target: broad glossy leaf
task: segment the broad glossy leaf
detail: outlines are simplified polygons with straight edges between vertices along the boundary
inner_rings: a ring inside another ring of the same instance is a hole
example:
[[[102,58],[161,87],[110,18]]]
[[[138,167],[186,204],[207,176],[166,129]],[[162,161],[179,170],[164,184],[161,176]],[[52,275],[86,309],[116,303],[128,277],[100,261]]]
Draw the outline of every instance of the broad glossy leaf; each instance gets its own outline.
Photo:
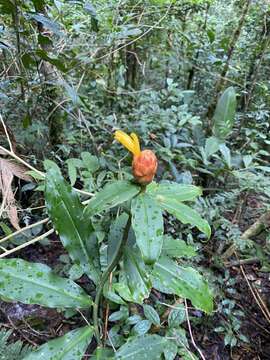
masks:
[[[232,166],[231,158],[231,154],[230,150],[225,144],[221,144],[219,147],[219,149],[222,154],[227,166],[230,170]]]
[[[152,285],[146,270],[145,265],[142,259],[141,254],[139,250],[134,248],[130,249],[126,247],[124,251],[124,271],[127,282],[127,285],[130,291],[130,295],[132,299],[132,301],[137,303],[142,304],[143,300],[149,296]]]
[[[19,301],[26,304],[37,304],[49,307],[68,308],[76,308],[80,307],[85,308],[89,307],[92,303],[91,299],[82,288],[71,280],[66,278],[63,278],[53,273],[51,269],[46,265],[38,263],[32,263],[19,259],[0,259],[0,296],[12,300]]]
[[[213,310],[213,298],[208,286],[201,274],[191,267],[186,267],[180,266],[170,259],[166,257],[162,257],[156,263],[151,274],[153,285],[157,290],[165,293],[178,295],[189,299],[195,307],[209,313]]]
[[[225,139],[229,135],[232,130],[234,123],[236,107],[236,95],[235,91],[233,87],[228,87],[223,93],[219,99],[216,107],[213,119],[214,125],[213,133],[217,137],[221,139]]]
[[[159,315],[155,309],[151,306],[147,304],[144,304],[143,307],[145,317],[152,323],[157,326],[160,326],[160,319]]]
[[[204,152],[206,159],[206,160],[214,154],[219,150],[219,147],[221,143],[220,139],[217,138],[212,136],[212,137],[206,139],[205,147],[204,148]]]
[[[145,335],[143,336],[135,338],[121,346],[115,354],[115,358],[120,360],[160,360],[162,352],[168,341],[163,337],[156,335]]]
[[[165,360],[175,360],[177,354],[178,348],[178,347],[173,341],[169,341],[168,339],[167,344],[164,349],[164,354]]]
[[[149,189],[148,194],[157,198],[161,197],[162,198],[172,198],[178,201],[190,201],[195,200],[198,196],[202,195],[202,189],[199,187],[191,185],[187,185],[175,183],[171,182],[173,183],[162,183],[158,185],[155,187]]]
[[[137,322],[135,326],[132,329],[131,334],[134,335],[139,335],[139,336],[143,335],[147,333],[151,327],[152,324],[151,321],[147,320],[142,320],[138,322]]]
[[[53,163],[47,161],[47,168],[49,167],[46,178],[46,184],[45,195],[47,210],[55,228],[58,232],[63,245],[69,253],[70,256],[73,261],[81,266],[84,272],[96,283],[98,282],[100,271],[98,244],[90,218],[83,212],[84,208],[80,201],[78,196],[72,189],[70,185],[66,183],[62,176],[58,167]]]
[[[148,264],[153,264],[159,257],[161,252],[163,241],[163,221],[162,212],[155,200],[151,198],[148,194],[143,193],[138,196],[132,200],[131,208],[132,216],[132,226],[135,233],[136,239],[137,244],[142,254],[144,262]]]
[[[189,258],[193,257],[197,255],[195,250],[193,246],[189,245],[187,245],[185,241],[180,239],[175,239],[170,236],[164,236],[164,238],[162,250],[162,254],[177,258],[185,257]]]
[[[126,201],[129,200],[139,193],[140,187],[135,185],[128,181],[117,181],[107,185],[90,200],[85,211],[87,215],[91,216],[93,215],[109,209]]]
[[[178,304],[172,309],[171,310],[168,317],[168,326],[171,328],[178,328],[185,320],[186,322],[186,315],[185,306],[182,304]]]
[[[34,351],[24,358],[23,360],[81,360],[90,342],[93,335],[93,327],[87,326],[69,332],[63,336],[56,339],[51,340],[46,343],[42,345],[35,351]]]
[[[206,234],[208,238],[210,237],[211,233],[211,229],[207,221],[201,218],[201,216],[194,210],[188,206],[173,199],[167,198],[165,199],[159,199],[159,203],[162,208],[173,215],[184,224],[190,224],[197,227],[199,230]]]

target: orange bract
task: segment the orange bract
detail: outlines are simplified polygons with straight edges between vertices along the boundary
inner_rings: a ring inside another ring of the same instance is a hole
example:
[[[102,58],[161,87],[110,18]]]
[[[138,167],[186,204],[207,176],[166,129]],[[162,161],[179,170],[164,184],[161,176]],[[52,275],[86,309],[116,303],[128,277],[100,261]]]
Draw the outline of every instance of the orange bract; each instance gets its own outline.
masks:
[[[121,130],[117,130],[114,135],[115,139],[121,143],[125,147],[133,154],[133,159],[132,166],[133,174],[135,179],[139,184],[146,185],[150,183],[153,179],[156,173],[158,164],[157,159],[154,153],[150,150],[145,150],[141,151],[140,146],[139,139],[135,133],[131,133],[130,136],[122,131]]]
[[[138,156],[134,156],[132,166],[133,174],[136,181],[141,184],[145,185],[150,183],[153,179],[156,173],[158,164],[157,159],[154,153],[150,150],[143,150]]]

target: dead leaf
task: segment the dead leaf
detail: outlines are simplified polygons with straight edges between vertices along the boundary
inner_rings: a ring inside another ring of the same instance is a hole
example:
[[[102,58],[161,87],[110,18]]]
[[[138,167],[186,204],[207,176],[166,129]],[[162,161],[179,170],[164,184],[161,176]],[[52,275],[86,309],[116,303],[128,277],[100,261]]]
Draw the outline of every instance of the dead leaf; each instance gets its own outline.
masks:
[[[0,158],[0,191],[2,194],[2,203],[0,211],[0,215],[6,207],[9,220],[16,230],[20,230],[18,215],[16,205],[15,194],[12,189],[12,183],[14,176],[26,181],[31,181],[32,177],[24,173],[29,169],[11,160]]]

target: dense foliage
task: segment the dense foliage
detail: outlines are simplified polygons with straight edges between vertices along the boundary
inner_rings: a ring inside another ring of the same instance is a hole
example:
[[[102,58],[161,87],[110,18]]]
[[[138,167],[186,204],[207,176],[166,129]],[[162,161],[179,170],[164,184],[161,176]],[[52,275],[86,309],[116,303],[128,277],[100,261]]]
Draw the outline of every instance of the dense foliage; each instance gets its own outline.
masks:
[[[0,294],[1,346],[7,349],[6,358],[43,359],[96,359],[240,359],[268,358],[269,354],[269,257],[269,187],[270,23],[270,6],[268,0],[149,0],[145,1],[29,0],[0,0],[0,189],[2,200],[0,211]],[[119,129],[138,135],[142,148],[154,151],[158,160],[158,167],[154,182],[137,184],[133,181],[132,158],[112,136]],[[11,332],[5,328],[11,328],[16,342],[12,345]]]

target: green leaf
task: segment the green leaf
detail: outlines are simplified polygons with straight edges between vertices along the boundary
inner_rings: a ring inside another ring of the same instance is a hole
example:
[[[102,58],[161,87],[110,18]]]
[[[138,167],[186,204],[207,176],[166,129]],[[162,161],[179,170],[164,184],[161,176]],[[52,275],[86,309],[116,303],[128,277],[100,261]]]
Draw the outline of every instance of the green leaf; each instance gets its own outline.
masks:
[[[125,305],[125,301],[118,295],[114,292],[114,287],[115,283],[114,283],[110,285],[109,282],[106,282],[103,288],[103,296],[105,297],[109,300],[117,304],[124,305]]]
[[[220,152],[221,152],[226,164],[229,169],[231,169],[232,165],[231,158],[231,154],[230,150],[225,144],[221,144],[219,147]]]
[[[186,349],[186,351],[188,351],[189,345],[188,340],[186,336],[186,330],[180,327],[178,328],[169,328],[166,332],[166,337],[172,339],[173,342],[180,347],[182,347]]]
[[[67,160],[68,170],[68,174],[70,181],[71,186],[74,186],[75,183],[77,178],[77,170],[75,165],[73,161],[71,160],[73,159],[69,159]]]
[[[207,237],[209,238],[211,234],[211,229],[207,221],[201,218],[201,217],[196,211],[192,209],[188,206],[173,199],[167,198],[163,199],[159,199],[159,203],[162,208],[173,215],[184,224],[190,224],[197,227],[199,230],[206,234]]]
[[[141,251],[145,263],[149,264],[153,264],[159,257],[161,252],[163,241],[163,221],[162,212],[160,208],[157,204],[155,200],[145,193],[143,193],[138,196],[132,200],[131,208],[132,216],[132,226],[135,233],[136,239],[137,244]]]
[[[165,338],[157,335],[145,335],[142,337],[137,337],[126,343],[122,346],[118,350],[115,354],[115,359],[128,360],[136,360],[140,359],[141,360],[145,359],[150,360],[160,360],[162,353],[167,342]]]
[[[147,304],[144,304],[143,307],[145,317],[153,324],[157,326],[160,326],[160,318],[156,310],[151,306]]]
[[[95,235],[93,227],[89,218],[83,211],[84,209],[77,195],[72,189],[70,185],[66,183],[61,174],[59,169],[56,164],[47,161],[46,165],[48,169],[46,180],[46,184],[45,195],[47,210],[56,230],[58,231],[61,241],[69,253],[70,256],[73,261],[81,266],[84,272],[97,284],[100,274],[100,270],[98,246],[98,242]]]
[[[38,263],[30,263],[21,259],[0,259],[0,296],[27,304],[37,304],[49,307],[68,308],[78,308],[76,307],[88,308],[92,303],[91,299],[80,286],[73,282],[72,280],[60,277],[54,274],[48,266]]]
[[[219,99],[216,107],[213,119],[214,126],[213,130],[213,134],[217,137],[221,139],[225,139],[231,132],[234,125],[235,114],[236,110],[236,95],[235,91],[233,87],[228,87],[223,93]]]
[[[162,253],[171,257],[179,258],[184,257],[190,258],[196,256],[197,254],[193,246],[189,245],[186,244],[184,240],[176,239],[175,239],[170,236],[164,236],[163,246],[162,249]]]
[[[81,155],[82,160],[84,164],[84,165],[87,169],[89,171],[92,173],[93,173],[99,169],[99,161],[97,157],[92,155],[88,152],[82,152]]]
[[[91,357],[91,360],[113,360],[115,359],[113,350],[112,349],[104,348],[97,348]]]
[[[198,360],[198,357],[193,353],[185,348],[181,348],[183,349],[179,349],[178,354],[181,355],[181,359],[184,360]]]
[[[206,141],[205,145],[204,152],[206,159],[207,159],[217,152],[219,149],[220,144],[221,142],[218,138],[214,137],[209,137],[211,138],[207,138]]]
[[[209,39],[210,43],[213,43],[215,39],[215,34],[214,30],[210,29],[207,30],[207,35]]]
[[[140,187],[135,185],[128,181],[117,181],[112,183],[108,184],[98,193],[92,198],[85,209],[85,213],[89,216],[96,214],[109,209],[126,201],[129,200],[139,193]]]
[[[127,306],[121,306],[119,311],[113,312],[109,317],[109,321],[112,322],[118,321],[125,320],[129,317],[129,311]]]
[[[124,230],[128,220],[128,214],[124,213],[121,214],[121,215],[117,217],[115,221],[111,225],[108,237],[108,248],[107,252],[108,256],[108,265],[111,262],[114,254],[119,247],[119,244],[123,238]]]
[[[164,349],[164,354],[165,360],[174,360],[176,357],[178,349],[178,347],[173,341],[169,341],[168,339],[167,344]]]
[[[168,318],[168,324],[170,328],[178,328],[186,319],[186,315],[185,308],[183,304],[178,304],[177,306],[170,311]]]
[[[67,71],[67,68],[65,66],[63,59],[59,58],[55,56],[53,57],[48,55],[48,54],[45,50],[41,49],[38,49],[35,51],[37,56],[38,56],[42,59],[49,62],[50,63],[58,68],[60,71],[65,72]]]
[[[151,327],[151,321],[147,320],[142,320],[138,322],[137,322],[135,326],[132,329],[132,335],[139,335],[139,336],[143,335],[147,333]]]
[[[164,198],[170,198],[174,199],[178,201],[192,201],[196,199],[197,197],[202,195],[202,189],[199,187],[191,185],[187,185],[175,183],[162,183],[154,187],[150,187],[147,193],[151,196],[155,197],[155,199],[158,199],[159,197]]]
[[[76,329],[69,332],[63,336],[56,339],[51,340],[41,346],[35,351],[26,356],[23,360],[81,360],[88,346],[91,341],[93,334],[93,327],[87,326],[82,328]]]
[[[132,301],[137,303],[142,304],[143,300],[149,296],[152,285],[147,272],[139,250],[134,248],[130,249],[131,248],[126,247],[124,251],[124,274],[126,278],[128,287],[130,291],[130,295],[132,299]]]
[[[207,284],[201,275],[194,269],[190,267],[183,267],[178,265],[173,261],[166,257],[161,257],[155,265],[152,274],[151,274],[153,285],[159,291],[169,294],[173,294],[190,299],[195,307],[209,313],[213,310],[213,298]]]

